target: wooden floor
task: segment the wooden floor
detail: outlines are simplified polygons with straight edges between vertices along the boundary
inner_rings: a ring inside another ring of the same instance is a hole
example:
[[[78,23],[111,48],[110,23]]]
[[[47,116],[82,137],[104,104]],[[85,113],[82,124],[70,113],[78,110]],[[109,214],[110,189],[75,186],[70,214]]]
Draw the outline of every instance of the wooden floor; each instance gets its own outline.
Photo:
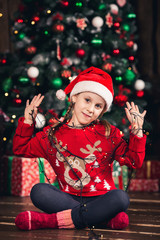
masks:
[[[118,240],[134,240],[132,239],[141,240],[160,240],[160,193],[129,193],[130,198],[131,202],[128,212],[130,223],[129,227],[124,230],[96,229],[93,231],[97,234],[101,236],[99,239]],[[88,229],[82,230],[62,230],[54,229],[27,231],[21,231],[17,229],[14,223],[14,219],[19,212],[29,210],[37,210],[33,206],[29,198],[30,197],[6,197],[2,196],[4,197],[0,197],[0,240],[10,239],[15,240],[23,239],[28,240],[50,240],[48,239],[57,240],[70,240],[89,239],[90,235],[90,231]]]

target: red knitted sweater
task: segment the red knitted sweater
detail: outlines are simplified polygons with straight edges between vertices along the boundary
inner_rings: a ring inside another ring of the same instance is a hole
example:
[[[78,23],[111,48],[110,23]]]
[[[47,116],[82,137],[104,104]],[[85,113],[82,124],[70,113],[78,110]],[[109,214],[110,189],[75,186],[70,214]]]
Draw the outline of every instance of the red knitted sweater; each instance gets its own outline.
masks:
[[[115,189],[115,186],[112,177],[112,164],[114,159],[122,165],[126,165],[132,168],[141,168],[145,155],[146,134],[141,138],[137,137],[136,135],[130,134],[129,142],[127,143],[122,137],[118,128],[111,126],[111,132],[109,137],[105,137],[105,127],[99,122],[93,125],[80,129],[71,128],[65,124],[60,127],[55,133],[56,139],[56,143],[55,141],[51,144],[48,139],[48,133],[50,126],[46,127],[33,137],[34,127],[24,123],[24,118],[20,118],[13,141],[13,151],[15,155],[27,157],[41,157],[45,158],[49,161],[55,172],[61,189],[63,191],[71,194],[80,196],[82,191],[82,196],[93,196],[105,194],[108,191]]]

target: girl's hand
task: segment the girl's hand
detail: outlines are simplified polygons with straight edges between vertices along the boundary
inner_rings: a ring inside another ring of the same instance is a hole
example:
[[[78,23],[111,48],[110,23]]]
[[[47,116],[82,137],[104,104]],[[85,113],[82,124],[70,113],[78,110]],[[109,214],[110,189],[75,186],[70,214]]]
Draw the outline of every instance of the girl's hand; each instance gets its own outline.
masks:
[[[126,115],[128,119],[131,124],[132,132],[138,136],[142,137],[143,136],[142,127],[143,129],[144,118],[146,114],[147,111],[145,110],[144,109],[143,113],[140,113],[138,106],[133,103],[135,102],[131,102],[131,104],[128,102],[126,102],[127,107],[125,109]]]
[[[36,117],[38,111],[38,107],[39,107],[44,98],[45,97],[40,95],[42,94],[39,94],[35,96],[34,97],[31,102],[30,104],[28,99],[26,102],[26,107],[24,113],[24,119],[25,117],[24,123],[30,124],[30,126],[33,122],[33,121]]]

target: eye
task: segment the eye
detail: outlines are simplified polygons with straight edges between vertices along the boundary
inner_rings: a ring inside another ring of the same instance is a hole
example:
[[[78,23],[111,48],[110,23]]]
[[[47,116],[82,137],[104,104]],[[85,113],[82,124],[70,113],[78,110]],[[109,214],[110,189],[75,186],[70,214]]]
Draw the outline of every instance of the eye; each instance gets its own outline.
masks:
[[[85,98],[85,101],[88,102],[91,100],[89,98]]]
[[[97,107],[95,108],[102,108],[102,106],[103,105],[99,104],[94,105]]]

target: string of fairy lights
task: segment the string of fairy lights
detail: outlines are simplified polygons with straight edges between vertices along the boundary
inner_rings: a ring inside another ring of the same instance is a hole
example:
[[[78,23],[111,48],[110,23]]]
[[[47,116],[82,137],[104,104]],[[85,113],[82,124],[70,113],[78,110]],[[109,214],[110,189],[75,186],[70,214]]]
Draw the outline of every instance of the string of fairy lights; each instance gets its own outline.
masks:
[[[75,159],[78,158],[85,162],[84,163],[85,167],[89,160],[92,160],[93,155],[90,159],[86,159],[76,155],[68,150],[59,143],[59,147],[57,147],[57,141],[53,140],[51,141],[51,145],[54,149],[58,150],[57,151],[63,159],[63,160],[69,167],[74,175],[74,179],[76,176],[76,180],[70,182],[70,185],[74,188],[78,183],[78,188],[80,191],[80,195],[79,195],[81,200],[80,203],[80,210],[81,212],[83,207],[87,208],[82,196],[83,186],[84,188],[83,183],[88,177],[93,170],[94,168],[98,168],[98,173],[97,170],[94,177],[98,178],[99,179],[100,175],[106,173],[105,176],[105,180],[110,173],[107,168],[113,163],[113,167],[117,164],[112,158],[116,149],[115,148],[113,139],[115,138],[115,132],[114,132],[109,136],[108,141],[108,145],[110,141],[110,144],[114,146],[112,147],[111,145],[111,147],[113,151],[111,154],[107,154],[101,159],[101,163],[96,166],[94,164],[86,174],[84,178],[80,177],[79,176],[72,166],[72,164],[68,161],[71,156],[75,158]],[[89,228],[89,239],[99,239],[102,237],[94,232],[94,226],[88,226]],[[94,131],[98,138],[99,135],[104,137],[105,140],[106,136],[101,133],[102,132],[95,131],[94,126],[95,122],[92,122],[92,123],[86,126],[88,130],[89,131],[93,132]],[[45,176],[49,184],[51,184],[49,179],[48,178],[40,158],[39,157],[40,169],[41,173]],[[131,170],[127,184],[124,187],[126,192],[127,191],[132,177],[133,170]],[[89,137],[85,134],[85,127],[83,126],[84,127],[80,127],[83,131],[84,135],[87,139],[90,144],[92,145],[94,144],[92,140],[92,139],[87,138]],[[70,127],[71,128],[76,128],[76,127],[68,125],[68,124],[64,122],[64,123],[60,122],[58,118],[55,120],[59,121],[60,125],[66,125]],[[62,149],[69,154],[69,158],[64,155],[60,149]],[[98,181],[93,185],[91,190],[94,190],[99,181]],[[109,191],[110,187],[105,181],[105,186]],[[95,147],[96,151],[100,151],[98,147]],[[46,140],[46,147],[48,144],[48,140]],[[31,115],[33,120],[33,110]],[[125,157],[125,153],[121,156]],[[89,130],[88,126],[92,128]],[[46,139],[48,139],[48,135],[47,134]],[[69,177],[65,175],[66,179]],[[48,157],[50,154],[48,151]],[[103,181],[103,179],[99,180],[102,181]],[[46,148],[49,150],[48,147]]]

